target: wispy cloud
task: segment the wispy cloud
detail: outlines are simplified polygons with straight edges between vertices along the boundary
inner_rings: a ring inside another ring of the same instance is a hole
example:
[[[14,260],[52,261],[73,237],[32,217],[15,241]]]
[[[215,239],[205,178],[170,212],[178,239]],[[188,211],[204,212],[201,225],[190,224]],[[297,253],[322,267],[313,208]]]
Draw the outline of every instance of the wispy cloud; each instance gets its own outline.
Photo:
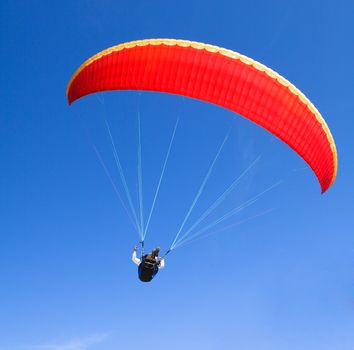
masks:
[[[87,350],[93,348],[97,345],[105,341],[108,337],[108,332],[103,334],[95,334],[88,337],[75,338],[68,341],[64,343],[47,343],[35,345],[31,345],[21,346],[21,349],[26,350]]]

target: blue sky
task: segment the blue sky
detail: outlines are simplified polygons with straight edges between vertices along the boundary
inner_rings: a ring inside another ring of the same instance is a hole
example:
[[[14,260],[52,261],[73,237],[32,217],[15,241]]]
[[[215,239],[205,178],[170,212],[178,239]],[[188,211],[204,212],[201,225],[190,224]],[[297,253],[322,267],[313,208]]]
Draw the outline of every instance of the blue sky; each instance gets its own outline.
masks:
[[[164,1],[4,1],[0,3],[1,68],[0,143],[0,325],[0,349],[85,350],[139,349],[143,345],[161,349],[312,349],[352,349],[354,344],[353,267],[354,221],[353,214],[354,128],[353,113],[354,71],[353,64],[354,3],[347,1],[252,1],[181,1],[173,3]],[[158,37],[196,40],[232,49],[260,61],[289,79],[311,99],[327,121],[337,145],[339,160],[338,177],[332,188],[322,197],[314,175],[294,152],[261,128],[226,110],[199,101],[157,93],[115,92],[85,98],[68,108],[64,91],[70,76],[83,61],[100,50],[125,41]],[[166,269],[148,286],[139,282],[130,256],[137,237],[92,149],[95,144],[118,183],[112,155],[102,121],[102,115],[109,120],[131,190],[136,188],[137,110],[141,113],[143,153],[144,214],[146,218],[176,118],[180,116],[179,126],[147,239],[147,249],[160,244],[165,250],[173,238],[223,138],[231,128],[229,139],[191,219],[191,224],[230,182],[261,154],[261,159],[216,214],[215,218],[279,181],[280,185],[221,227],[240,222],[244,223],[174,251],[167,259]]]

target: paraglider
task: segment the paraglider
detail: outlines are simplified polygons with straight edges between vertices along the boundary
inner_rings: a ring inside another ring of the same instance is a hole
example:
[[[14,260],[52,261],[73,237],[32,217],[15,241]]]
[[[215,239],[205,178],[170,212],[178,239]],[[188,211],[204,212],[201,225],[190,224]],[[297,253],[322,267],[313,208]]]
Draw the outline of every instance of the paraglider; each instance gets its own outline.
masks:
[[[228,109],[254,122],[282,140],[305,160],[317,177],[322,193],[328,190],[335,180],[337,171],[337,154],[335,144],[329,128],[319,112],[303,93],[287,80],[269,68],[245,56],[230,50],[198,42],[170,39],[149,39],[124,43],[107,49],[95,55],[82,64],[73,75],[67,87],[67,96],[69,104],[84,96],[92,93],[113,90],[143,90],[169,93],[186,96],[215,104]],[[139,267],[139,279],[151,280],[164,265],[164,259],[157,258],[156,250],[149,255],[138,259],[134,248],[133,260]],[[174,248],[183,227],[184,221],[168,252]],[[143,242],[146,233],[141,236]]]
[[[160,251],[159,247],[156,248],[149,254],[144,255],[143,252],[141,259],[137,258],[137,247],[135,244],[133,251],[132,257],[132,261],[138,266],[138,273],[139,279],[143,282],[150,282],[155,276],[159,271],[165,267],[165,259],[158,256]]]
[[[247,57],[226,49],[197,42],[169,39],[151,39],[124,43],[105,50],[95,55],[82,64],[71,78],[67,88],[67,95],[69,104],[84,96],[95,92],[113,90],[144,90],[166,92],[187,96],[210,102],[234,111],[263,127],[286,143],[306,161],[317,177],[323,193],[333,184],[337,171],[337,155],[334,140],[326,123],[317,109],[294,85],[267,67]]]

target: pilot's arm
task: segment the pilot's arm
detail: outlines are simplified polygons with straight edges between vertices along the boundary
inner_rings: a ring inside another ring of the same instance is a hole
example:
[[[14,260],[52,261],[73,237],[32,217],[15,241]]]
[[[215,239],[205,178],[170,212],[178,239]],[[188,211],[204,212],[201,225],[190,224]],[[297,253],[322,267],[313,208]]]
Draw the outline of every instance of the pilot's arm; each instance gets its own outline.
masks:
[[[132,261],[138,266],[140,265],[141,261],[138,257],[137,259],[137,248],[135,245],[134,248],[132,255]]]

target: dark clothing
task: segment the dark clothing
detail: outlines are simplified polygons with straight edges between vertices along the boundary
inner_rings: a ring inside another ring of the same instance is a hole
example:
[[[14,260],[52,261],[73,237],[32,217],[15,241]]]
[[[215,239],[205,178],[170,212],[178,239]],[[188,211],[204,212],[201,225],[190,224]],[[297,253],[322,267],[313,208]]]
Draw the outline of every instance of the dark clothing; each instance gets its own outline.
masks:
[[[158,272],[159,270],[159,261],[149,259],[149,256],[146,255],[142,257],[142,261],[138,267],[138,271],[139,279],[144,282],[150,282]]]

